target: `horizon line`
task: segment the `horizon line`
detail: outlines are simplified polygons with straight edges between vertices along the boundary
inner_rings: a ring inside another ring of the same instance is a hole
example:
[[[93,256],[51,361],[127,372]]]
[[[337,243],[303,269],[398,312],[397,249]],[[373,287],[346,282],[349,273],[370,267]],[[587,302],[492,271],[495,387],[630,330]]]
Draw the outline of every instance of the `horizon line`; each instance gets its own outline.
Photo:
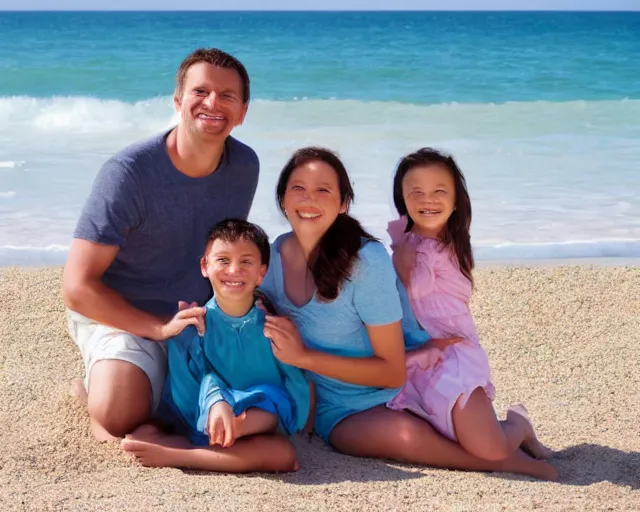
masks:
[[[173,9],[148,9],[144,8],[126,9],[0,9],[0,13],[32,13],[55,12],[61,13],[65,12],[92,13],[108,12],[113,13],[154,12],[163,13],[198,12],[238,12],[268,13],[272,12],[281,13],[366,13],[370,12],[393,13],[417,13],[426,12],[455,13],[459,12],[472,13],[570,13],[640,13],[640,7],[636,9],[569,9],[493,9],[489,8],[483,9],[276,9]]]

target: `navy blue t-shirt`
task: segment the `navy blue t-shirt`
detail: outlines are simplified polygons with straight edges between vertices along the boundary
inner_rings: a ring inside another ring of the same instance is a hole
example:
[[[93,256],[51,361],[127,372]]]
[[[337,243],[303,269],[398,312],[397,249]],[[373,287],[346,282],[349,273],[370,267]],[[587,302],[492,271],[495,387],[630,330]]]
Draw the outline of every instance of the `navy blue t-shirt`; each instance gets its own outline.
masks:
[[[199,261],[204,251],[207,234],[216,223],[227,217],[247,218],[256,190],[259,171],[259,159],[252,149],[232,137],[227,138],[222,159],[216,171],[203,178],[191,178],[180,172],[172,163],[166,147],[167,132],[133,145],[116,154],[103,165],[96,177],[90,194],[79,217],[73,237],[120,247],[115,259],[104,275],[103,282],[141,310],[161,316],[176,314],[178,300],[195,301],[203,305],[211,295],[210,283],[201,275]]]

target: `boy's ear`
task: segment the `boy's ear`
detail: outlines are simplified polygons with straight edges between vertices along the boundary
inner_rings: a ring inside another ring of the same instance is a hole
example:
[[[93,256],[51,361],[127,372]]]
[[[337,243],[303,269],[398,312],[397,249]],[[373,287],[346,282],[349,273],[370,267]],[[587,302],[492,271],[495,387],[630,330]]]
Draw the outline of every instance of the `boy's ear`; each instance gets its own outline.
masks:
[[[206,256],[202,256],[200,260],[201,273],[203,277],[208,278],[207,270],[206,267],[207,263],[207,259]]]
[[[257,286],[260,286],[267,272],[268,267],[267,266],[266,264],[262,264],[260,268],[259,277],[257,284]]]

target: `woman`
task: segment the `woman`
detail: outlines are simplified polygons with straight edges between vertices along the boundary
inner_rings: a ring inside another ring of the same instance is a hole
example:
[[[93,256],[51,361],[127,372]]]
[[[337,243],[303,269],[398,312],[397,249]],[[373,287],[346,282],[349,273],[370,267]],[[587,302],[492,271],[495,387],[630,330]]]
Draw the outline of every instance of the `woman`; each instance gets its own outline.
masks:
[[[316,384],[317,400],[315,431],[338,451],[355,456],[383,458],[444,468],[521,473],[544,479],[557,479],[557,472],[551,464],[533,459],[520,450],[505,460],[489,461],[477,458],[435,431],[428,422],[409,413],[387,409],[384,405],[397,394],[405,381],[405,348],[402,325],[403,309],[394,269],[385,248],[361,227],[358,221],[347,214],[354,195],[346,169],[336,154],[321,148],[303,148],[294,154],[281,172],[276,191],[279,207],[291,224],[292,232],[282,235],[272,245],[272,263],[261,287],[278,307],[283,316],[268,315],[265,324],[265,335],[272,340],[274,354],[283,362],[307,370]],[[443,347],[458,340],[429,340],[427,344]],[[405,327],[413,323],[410,308],[406,307]]]

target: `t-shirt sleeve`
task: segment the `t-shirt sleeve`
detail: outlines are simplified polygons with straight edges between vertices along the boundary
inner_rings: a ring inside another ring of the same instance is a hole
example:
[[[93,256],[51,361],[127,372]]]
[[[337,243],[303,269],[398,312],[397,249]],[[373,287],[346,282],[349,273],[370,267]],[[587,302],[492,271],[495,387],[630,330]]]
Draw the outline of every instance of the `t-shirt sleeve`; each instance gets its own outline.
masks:
[[[117,159],[112,158],[103,165],[95,179],[89,196],[79,217],[73,237],[83,239],[100,244],[122,246],[129,232],[137,226],[141,220],[140,192],[128,167]]]
[[[402,309],[396,283],[396,274],[391,259],[384,246],[378,242],[371,241],[364,244],[359,253],[359,259],[353,280],[354,292],[354,306],[364,324],[371,325],[384,325],[398,321],[402,319]]]

